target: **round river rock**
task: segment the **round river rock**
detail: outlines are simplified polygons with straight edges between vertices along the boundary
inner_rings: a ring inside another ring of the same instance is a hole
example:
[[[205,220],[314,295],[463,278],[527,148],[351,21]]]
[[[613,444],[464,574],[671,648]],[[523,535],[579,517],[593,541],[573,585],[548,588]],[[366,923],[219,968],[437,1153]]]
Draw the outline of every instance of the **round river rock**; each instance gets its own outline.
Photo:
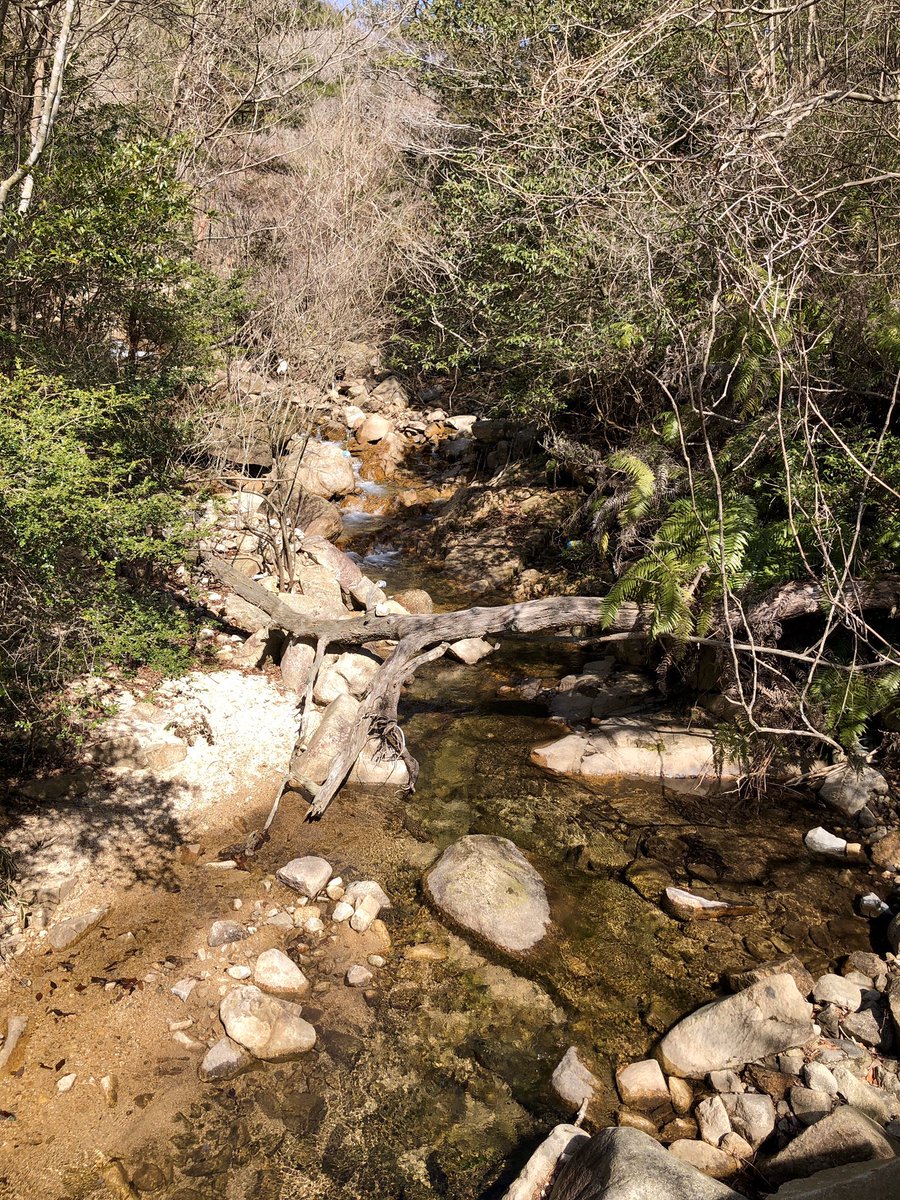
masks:
[[[432,903],[455,923],[500,949],[517,952],[530,949],[545,935],[550,919],[550,911],[543,880],[514,844],[507,839],[488,835],[466,835],[446,849],[425,877],[425,889]]]

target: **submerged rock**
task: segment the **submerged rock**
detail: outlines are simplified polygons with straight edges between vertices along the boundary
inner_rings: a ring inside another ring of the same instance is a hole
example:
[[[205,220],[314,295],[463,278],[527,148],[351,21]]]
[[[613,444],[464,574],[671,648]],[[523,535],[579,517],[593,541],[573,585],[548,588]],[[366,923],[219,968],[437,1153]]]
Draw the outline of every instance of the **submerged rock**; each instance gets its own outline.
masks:
[[[198,1074],[201,1081],[210,1082],[233,1079],[253,1063],[253,1056],[229,1037],[223,1037],[208,1050],[198,1069]]]
[[[622,777],[661,779],[702,778],[716,779],[718,772],[714,754],[713,733],[709,730],[688,727],[670,718],[649,717],[622,717],[603,721],[597,731],[587,735],[570,735],[558,741],[536,748],[531,755],[532,761],[551,771],[593,778]],[[727,759],[722,763],[722,773],[726,778],[739,775],[739,764]]]
[[[662,1040],[659,1047],[659,1056],[664,1069],[672,1074],[699,1079],[712,1071],[740,1068],[747,1063],[803,1045],[814,1036],[810,1005],[803,998],[792,976],[782,974],[769,977],[734,995],[708,1004],[682,1020]]]
[[[619,1127],[604,1129],[580,1147],[562,1170],[550,1194],[550,1200],[740,1200],[739,1194],[723,1183],[708,1177],[664,1148],[648,1134],[635,1129]]]
[[[466,835],[449,847],[425,876],[425,890],[433,904],[454,922],[503,950],[518,952],[530,949],[545,936],[550,920],[550,912],[544,885],[540,876],[514,844],[507,839],[488,835]]]
[[[663,893],[663,906],[670,914],[678,919],[688,921],[703,919],[718,919],[722,917],[742,915],[755,911],[755,906],[751,904],[742,904],[710,899],[676,887],[667,887]]]
[[[589,1102],[600,1085],[596,1078],[580,1060],[577,1050],[574,1046],[568,1049],[552,1074],[551,1083],[558,1096],[575,1107],[579,1107],[583,1102]]]

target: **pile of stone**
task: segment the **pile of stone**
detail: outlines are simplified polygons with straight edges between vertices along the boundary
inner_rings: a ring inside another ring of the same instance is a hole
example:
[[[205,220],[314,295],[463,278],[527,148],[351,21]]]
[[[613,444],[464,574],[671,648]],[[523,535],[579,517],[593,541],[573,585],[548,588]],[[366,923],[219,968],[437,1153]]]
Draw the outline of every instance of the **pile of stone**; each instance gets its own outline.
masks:
[[[662,1038],[654,1058],[621,1066],[615,1075],[619,1096],[618,1129],[606,1130],[580,1149],[558,1179],[552,1197],[658,1195],[626,1190],[640,1163],[661,1181],[659,1196],[736,1197],[733,1188],[708,1181],[743,1180],[758,1189],[760,1179],[773,1188],[838,1167],[847,1169],[858,1186],[857,1172],[875,1171],[889,1163],[888,1188],[900,1186],[900,1081],[896,1051],[900,1044],[900,966],[893,956],[857,951],[847,957],[839,974],[826,974],[815,980],[793,956],[754,968],[733,981],[746,986],[684,1018]],[[552,1087],[567,1105],[588,1107],[601,1085],[573,1046],[553,1072]],[[607,1184],[622,1171],[622,1191]],[[524,1200],[528,1192],[510,1191],[508,1199]],[[833,1196],[869,1195],[851,1188]]]

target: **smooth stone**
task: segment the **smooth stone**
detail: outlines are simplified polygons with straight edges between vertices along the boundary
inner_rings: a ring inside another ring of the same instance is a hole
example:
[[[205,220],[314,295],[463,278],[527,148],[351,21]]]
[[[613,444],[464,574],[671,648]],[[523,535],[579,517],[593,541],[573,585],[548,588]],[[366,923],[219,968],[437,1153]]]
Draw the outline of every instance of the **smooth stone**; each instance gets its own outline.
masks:
[[[332,876],[332,867],[326,860],[317,856],[304,856],[290,861],[276,872],[276,880],[313,900],[325,887]]]
[[[460,662],[467,665],[474,665],[493,652],[494,646],[483,638],[473,637],[459,640],[449,645],[449,653]]]
[[[729,1070],[717,1070],[709,1073],[710,1084],[716,1092],[723,1093],[727,1092],[736,1093],[744,1092],[747,1088],[736,1071]]]
[[[508,839],[487,835],[466,835],[451,845],[441,856],[425,877],[425,890],[433,904],[454,922],[501,949],[516,952],[528,950],[544,937],[550,921],[550,911],[543,880],[517,847]]]
[[[589,1141],[589,1135],[583,1130],[571,1124],[560,1124],[555,1127],[534,1152],[520,1174],[503,1195],[502,1200],[531,1200],[542,1195],[557,1169],[566,1163],[582,1145]]]
[[[827,1092],[806,1087],[794,1087],[789,1090],[788,1097],[791,1108],[801,1123],[808,1126],[823,1118],[831,1112],[833,1105],[833,1097]]]
[[[352,905],[340,899],[335,906],[332,915],[332,919],[339,923],[349,920],[354,915],[354,909]]]
[[[740,1160],[752,1158],[755,1152],[753,1147],[740,1135],[732,1130],[723,1137],[719,1147],[724,1153]]]
[[[655,1139],[640,1130],[618,1127],[604,1129],[579,1148],[560,1173],[550,1194],[549,1200],[742,1200],[737,1193],[720,1181],[709,1178],[688,1163],[663,1148]]]
[[[217,920],[210,928],[207,940],[209,947],[214,948],[244,940],[249,936],[249,931],[244,925],[228,920]]]
[[[730,1120],[721,1096],[717,1095],[699,1102],[695,1111],[695,1116],[698,1123],[701,1138],[710,1145],[718,1147],[723,1137],[732,1130]]]
[[[739,1168],[739,1163],[730,1155],[704,1141],[680,1140],[669,1145],[668,1152],[675,1158],[694,1167],[699,1171],[715,1179],[723,1179],[735,1174]]]
[[[654,1137],[658,1136],[657,1124],[644,1114],[626,1109],[619,1109],[616,1115],[617,1126],[631,1128],[640,1130]],[[695,1126],[692,1132],[696,1132]]]
[[[857,1012],[862,1002],[862,993],[860,988],[845,977],[834,974],[825,974],[816,981],[812,994],[814,1002],[822,1004],[833,1004],[849,1012]]]
[[[355,906],[366,896],[371,896],[376,900],[380,909],[391,910],[391,901],[384,889],[376,881],[368,880],[361,880],[350,883],[346,888],[342,899],[346,902]]]
[[[353,915],[349,919],[350,926],[354,931],[362,933],[367,932],[380,913],[381,907],[376,896],[371,894],[362,896],[356,903]]]
[[[887,794],[888,788],[887,781],[881,773],[869,767],[863,767],[859,772],[847,764],[826,777],[819,790],[819,798],[848,817],[856,816],[873,799]]]
[[[666,1081],[658,1062],[654,1059],[648,1059],[619,1068],[616,1073],[616,1080],[618,1091],[623,1103],[641,1109],[653,1109],[668,1101],[670,1097]]]
[[[775,1105],[770,1095],[746,1092],[741,1094],[727,1093],[721,1097],[734,1129],[755,1148],[767,1139],[775,1127]]]
[[[253,972],[249,966],[239,964],[226,968],[226,974],[231,978],[237,980],[243,980],[249,978]]]
[[[893,1030],[889,1012],[886,1004],[877,1004],[863,1008],[857,1012],[841,1016],[840,1027],[844,1034],[868,1047],[887,1053],[893,1046]]]
[[[48,939],[53,949],[59,951],[68,949],[76,944],[102,921],[109,911],[109,907],[102,907],[62,920],[50,928],[48,935]]]
[[[797,1077],[800,1073],[804,1064],[804,1056],[802,1051],[798,1049],[785,1052],[778,1056],[778,1068],[783,1074]]]
[[[580,1060],[577,1050],[573,1045],[567,1051],[553,1072],[551,1079],[551,1085],[561,1099],[576,1107],[593,1098],[595,1091],[600,1089],[599,1081]]]
[[[848,844],[845,839],[835,836],[822,827],[816,827],[808,832],[804,837],[804,844],[810,853],[831,857],[842,858],[846,857]]]
[[[658,1053],[663,1067],[668,1073],[691,1078],[701,1078],[712,1071],[739,1068],[750,1062],[806,1044],[814,1035],[810,1006],[802,997],[793,978],[785,974],[768,977],[739,993],[710,1003],[682,1020],[661,1039]]]
[[[220,1006],[220,1018],[230,1038],[251,1052],[255,1057],[271,1061],[286,1061],[310,1050],[316,1041],[315,1028],[302,1018],[300,1006],[291,1002],[267,995],[255,986],[245,985],[232,990],[224,998]]]
[[[260,954],[255,963],[253,974],[254,982],[261,990],[280,998],[290,1000],[299,1000],[309,989],[309,982],[300,968],[282,951],[275,947]]]
[[[863,1113],[849,1105],[838,1108],[806,1129],[769,1160],[763,1169],[764,1175],[775,1183],[790,1178],[807,1177],[824,1168],[875,1159],[887,1160],[895,1158],[896,1143],[892,1142],[878,1125]]]

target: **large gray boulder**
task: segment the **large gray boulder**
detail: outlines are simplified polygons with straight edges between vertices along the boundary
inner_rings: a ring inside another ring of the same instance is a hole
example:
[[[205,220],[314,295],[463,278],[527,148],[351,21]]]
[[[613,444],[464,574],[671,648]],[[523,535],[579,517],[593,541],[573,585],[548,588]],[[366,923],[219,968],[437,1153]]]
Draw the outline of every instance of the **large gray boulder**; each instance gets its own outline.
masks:
[[[294,497],[304,492],[327,499],[348,495],[356,489],[356,483],[350,457],[335,443],[317,441],[301,437],[281,464],[279,483],[279,492],[283,500],[292,503]]]
[[[569,1160],[580,1146],[589,1140],[589,1135],[579,1128],[570,1124],[560,1124],[555,1127],[534,1152],[526,1165],[505,1193],[501,1200],[535,1200],[543,1194],[545,1188],[559,1167]]]
[[[864,767],[858,771],[847,763],[826,777],[819,790],[819,797],[827,804],[849,817],[856,816],[871,800],[887,794],[888,790],[887,781],[881,773],[869,767]]]
[[[872,1120],[854,1107],[848,1105],[837,1109],[803,1131],[763,1166],[763,1174],[773,1182],[807,1177],[826,1168],[852,1163],[894,1159],[900,1146],[895,1142]]]
[[[747,1063],[803,1045],[814,1037],[811,1006],[804,1000],[792,976],[781,973],[762,980],[741,992],[706,1005],[682,1020],[662,1039],[657,1053],[667,1073],[689,1078],[700,1078],[712,1071],[742,1068]]]
[[[550,910],[543,881],[537,872],[512,842],[507,839],[488,835],[466,835],[446,849],[425,877],[425,891],[435,907],[457,924],[503,950],[518,952],[528,950],[543,938],[550,921]]]
[[[359,702],[348,694],[338,697],[327,706],[305,752],[297,753],[291,763],[291,779],[298,785],[305,783],[318,785],[324,782],[333,761],[346,747],[359,710]]]
[[[668,1152],[648,1134],[635,1129],[621,1127],[604,1129],[579,1149],[561,1171],[550,1195],[550,1200],[740,1200],[738,1193],[722,1182],[710,1178]]]

